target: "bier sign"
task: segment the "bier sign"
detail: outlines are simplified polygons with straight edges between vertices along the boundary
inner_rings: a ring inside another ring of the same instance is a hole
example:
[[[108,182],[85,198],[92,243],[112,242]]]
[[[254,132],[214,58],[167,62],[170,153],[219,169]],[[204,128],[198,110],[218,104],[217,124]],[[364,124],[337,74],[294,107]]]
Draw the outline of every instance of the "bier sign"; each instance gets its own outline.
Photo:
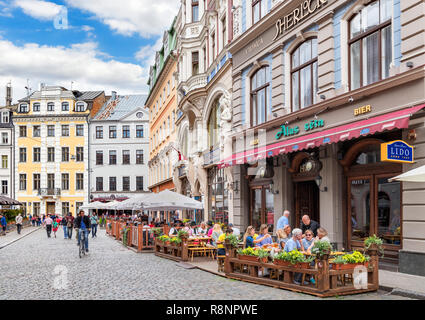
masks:
[[[385,162],[406,163],[414,163],[414,148],[403,141],[397,140],[389,143],[381,144],[381,161]]]

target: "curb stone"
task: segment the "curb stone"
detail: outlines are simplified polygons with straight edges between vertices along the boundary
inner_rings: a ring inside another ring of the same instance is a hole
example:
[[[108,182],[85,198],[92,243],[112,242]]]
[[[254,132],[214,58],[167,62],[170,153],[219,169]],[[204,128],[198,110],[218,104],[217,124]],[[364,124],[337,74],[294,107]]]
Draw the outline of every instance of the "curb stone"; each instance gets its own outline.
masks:
[[[38,230],[42,229],[42,227],[39,227],[35,229],[20,237],[16,239],[2,245],[0,245],[0,249],[2,249],[22,239]]]

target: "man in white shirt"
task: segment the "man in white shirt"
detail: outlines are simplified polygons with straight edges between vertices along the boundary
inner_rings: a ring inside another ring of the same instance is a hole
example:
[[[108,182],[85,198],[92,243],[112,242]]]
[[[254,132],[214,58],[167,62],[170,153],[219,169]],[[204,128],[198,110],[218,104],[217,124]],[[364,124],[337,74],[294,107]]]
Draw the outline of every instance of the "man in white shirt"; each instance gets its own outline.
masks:
[[[20,235],[22,227],[22,223],[23,219],[21,214],[19,214],[15,219],[16,224],[17,228],[18,235],[19,233]]]
[[[46,228],[48,238],[52,237],[51,236],[52,227],[53,221],[50,216],[51,215],[48,215],[44,222],[44,224]]]
[[[235,235],[239,237],[240,235],[240,229],[236,227],[234,227],[234,226],[231,222],[228,226],[233,230],[233,235]]]

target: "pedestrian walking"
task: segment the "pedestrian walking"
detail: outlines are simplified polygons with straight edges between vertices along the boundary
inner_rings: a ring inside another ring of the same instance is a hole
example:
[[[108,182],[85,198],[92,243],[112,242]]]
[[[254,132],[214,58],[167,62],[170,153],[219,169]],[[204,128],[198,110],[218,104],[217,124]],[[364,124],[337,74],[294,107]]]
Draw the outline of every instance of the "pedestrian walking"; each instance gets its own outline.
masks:
[[[90,219],[91,226],[92,230],[92,238],[97,237],[96,232],[97,234],[97,230],[98,222],[99,224],[98,218],[96,214],[93,214]]]
[[[74,218],[71,213],[68,213],[68,216],[66,217],[67,227],[67,237],[70,241],[72,239],[72,235],[74,223]]]
[[[63,217],[61,221],[61,224],[63,228],[64,234],[64,239],[67,239],[68,235],[67,225],[67,221],[66,217]]]
[[[53,221],[53,225],[52,223],[53,227],[52,228],[55,239],[56,237],[56,233],[59,227],[59,222],[58,218],[54,218],[56,219],[52,219]]]
[[[51,236],[53,221],[50,216],[49,214],[45,220],[44,218],[44,222],[43,225],[45,226],[48,238],[52,237]]]
[[[41,225],[41,219],[38,215],[37,217],[37,226],[40,227]]]
[[[33,216],[31,220],[32,226],[35,227],[36,226],[37,218],[36,216]]]
[[[0,234],[6,236],[7,222],[7,221],[5,217],[6,216],[0,215],[0,224],[2,228],[2,233]]]
[[[16,215],[15,222],[17,227],[17,231],[19,235],[21,232],[23,219],[21,214],[20,213],[17,217]]]

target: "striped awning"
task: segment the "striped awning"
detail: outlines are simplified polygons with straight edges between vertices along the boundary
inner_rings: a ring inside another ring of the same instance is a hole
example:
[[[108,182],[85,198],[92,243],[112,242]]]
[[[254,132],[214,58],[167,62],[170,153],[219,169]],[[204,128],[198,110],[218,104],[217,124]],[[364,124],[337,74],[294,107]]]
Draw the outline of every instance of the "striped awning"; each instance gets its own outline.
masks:
[[[412,107],[368,119],[355,122],[319,132],[283,141],[266,146],[252,149],[235,154],[228,158],[221,161],[217,166],[220,168],[243,164],[248,162],[252,162],[281,154],[299,151],[317,147],[324,145],[357,138],[370,135],[388,130],[408,128],[409,124],[410,116],[415,113],[424,108],[425,104],[418,106]]]

